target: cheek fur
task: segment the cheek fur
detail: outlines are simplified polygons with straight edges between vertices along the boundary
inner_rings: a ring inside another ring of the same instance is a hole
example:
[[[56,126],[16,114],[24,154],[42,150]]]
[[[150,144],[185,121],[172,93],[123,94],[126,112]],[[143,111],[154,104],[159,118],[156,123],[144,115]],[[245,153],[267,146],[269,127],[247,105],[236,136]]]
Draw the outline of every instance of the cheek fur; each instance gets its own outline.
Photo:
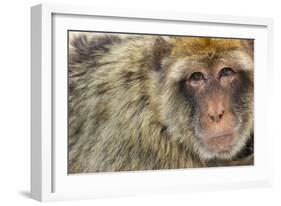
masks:
[[[180,90],[179,88],[180,95],[184,97],[183,100],[184,98],[185,103],[190,109],[189,117],[186,118],[189,118],[191,120],[192,120],[196,119],[198,115],[198,101],[196,97],[195,96],[195,92],[193,88],[189,86],[187,86],[186,81],[182,81],[181,83],[180,81]]]
[[[233,89],[231,93],[232,103],[233,104],[232,106],[234,109],[236,113],[241,114],[245,113],[245,114],[249,113],[249,110],[251,110],[253,105],[252,106],[253,100],[253,92],[254,94],[253,87],[253,83],[249,78],[249,74],[246,72],[240,72],[239,75],[239,80],[234,84]]]

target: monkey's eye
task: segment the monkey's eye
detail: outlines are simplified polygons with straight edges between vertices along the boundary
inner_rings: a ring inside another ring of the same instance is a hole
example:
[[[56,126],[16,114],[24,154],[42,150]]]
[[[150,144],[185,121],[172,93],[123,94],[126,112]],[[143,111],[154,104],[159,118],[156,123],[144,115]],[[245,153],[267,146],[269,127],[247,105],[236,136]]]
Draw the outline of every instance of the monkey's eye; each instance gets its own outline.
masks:
[[[195,72],[190,76],[190,80],[195,81],[200,81],[205,79],[204,74],[200,72]]]
[[[233,75],[235,72],[233,71],[234,70],[229,67],[226,67],[222,69],[221,70],[219,74],[220,77],[225,77]]]

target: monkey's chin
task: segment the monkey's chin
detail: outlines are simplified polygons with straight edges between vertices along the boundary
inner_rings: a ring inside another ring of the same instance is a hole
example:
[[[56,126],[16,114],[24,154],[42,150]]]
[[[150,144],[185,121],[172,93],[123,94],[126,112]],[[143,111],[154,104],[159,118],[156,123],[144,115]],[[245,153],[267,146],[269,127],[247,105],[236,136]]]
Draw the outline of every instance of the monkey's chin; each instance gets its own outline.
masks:
[[[222,135],[205,138],[203,142],[209,151],[216,153],[220,153],[229,152],[232,148],[234,143],[235,137],[234,135],[230,133],[231,134],[224,134]]]
[[[244,141],[239,141],[239,140],[235,134],[231,133],[226,133],[228,134],[224,134],[208,137],[201,137],[199,141],[195,144],[195,148],[199,154],[200,158],[203,159],[208,160],[216,158],[217,159],[225,159],[225,160],[233,158],[238,152],[243,147]]]

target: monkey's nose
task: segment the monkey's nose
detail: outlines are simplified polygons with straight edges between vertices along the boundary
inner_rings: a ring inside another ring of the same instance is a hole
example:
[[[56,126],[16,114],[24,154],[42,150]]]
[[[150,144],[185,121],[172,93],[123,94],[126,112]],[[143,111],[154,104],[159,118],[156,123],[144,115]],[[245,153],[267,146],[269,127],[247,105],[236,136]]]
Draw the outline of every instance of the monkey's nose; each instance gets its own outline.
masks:
[[[208,113],[208,115],[212,122],[217,122],[218,123],[222,119],[224,114],[224,110],[220,110],[222,111],[216,112]]]

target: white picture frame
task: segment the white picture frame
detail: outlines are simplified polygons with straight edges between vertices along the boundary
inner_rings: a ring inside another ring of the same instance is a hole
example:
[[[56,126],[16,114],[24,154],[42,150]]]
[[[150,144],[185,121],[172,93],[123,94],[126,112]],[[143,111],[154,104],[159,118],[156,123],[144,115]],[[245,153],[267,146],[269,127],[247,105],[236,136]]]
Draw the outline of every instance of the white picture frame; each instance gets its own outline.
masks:
[[[148,11],[138,11],[107,8],[94,8],[90,7],[50,4],[41,4],[31,8],[31,48],[32,52],[31,66],[31,107],[32,111],[31,118],[31,197],[37,200],[44,201],[79,199],[158,193],[173,193],[178,192],[220,190],[259,187],[271,187],[273,183],[273,137],[268,120],[273,114],[267,108],[271,107],[271,97],[269,91],[272,84],[267,76],[273,75],[273,20],[268,18],[209,15],[169,12],[164,13]],[[67,65],[67,44],[65,31],[73,29],[82,30],[167,34],[184,34],[188,35],[251,38],[256,39],[255,52],[255,165],[247,167],[229,167],[151,171],[129,172],[83,175],[68,175],[66,166],[67,144],[65,140],[67,129],[66,99]],[[158,27],[155,31],[155,23]]]

